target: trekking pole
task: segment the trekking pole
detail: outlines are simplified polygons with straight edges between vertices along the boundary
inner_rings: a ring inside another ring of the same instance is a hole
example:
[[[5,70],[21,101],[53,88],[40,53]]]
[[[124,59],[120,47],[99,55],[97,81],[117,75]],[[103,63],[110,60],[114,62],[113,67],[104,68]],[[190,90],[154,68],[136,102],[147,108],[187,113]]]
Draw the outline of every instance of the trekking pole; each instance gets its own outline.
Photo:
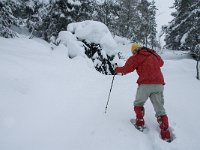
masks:
[[[107,111],[107,107],[110,99],[110,96],[112,89],[115,76],[114,74],[111,84],[111,87],[109,92],[108,99],[105,109],[105,115]]]

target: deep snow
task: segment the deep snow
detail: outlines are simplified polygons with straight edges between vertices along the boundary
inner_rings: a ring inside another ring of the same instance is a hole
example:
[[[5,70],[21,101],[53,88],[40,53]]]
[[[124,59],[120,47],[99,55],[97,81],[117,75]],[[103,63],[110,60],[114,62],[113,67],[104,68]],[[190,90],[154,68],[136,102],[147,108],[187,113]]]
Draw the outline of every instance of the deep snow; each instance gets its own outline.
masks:
[[[200,83],[195,77],[196,74],[195,69],[196,65],[195,61],[182,54],[177,54],[173,52],[164,50],[161,56],[165,59],[165,64],[162,69],[164,74],[166,83],[164,92],[165,98],[165,105],[169,118],[171,128],[177,138],[171,143],[164,142],[159,137],[159,129],[154,114],[154,110],[149,100],[145,106],[146,110],[145,117],[146,124],[150,130],[147,134],[140,133],[132,126],[129,120],[135,117],[132,106],[137,86],[136,82],[137,76],[136,72],[123,76],[118,76],[115,78],[108,108],[107,114],[104,113],[110,87],[112,76],[106,76],[99,73],[92,67],[90,63],[83,58],[79,56],[69,60],[65,47],[60,47],[52,51],[49,44],[39,39],[28,39],[24,38],[10,39],[0,38],[0,67],[1,71],[0,76],[0,150],[123,150],[131,150],[135,149],[140,150],[196,150],[200,149],[200,133],[198,129],[200,122],[197,115],[200,114],[199,103],[199,95]],[[124,46],[118,46],[127,57],[130,53],[128,49],[129,44]]]

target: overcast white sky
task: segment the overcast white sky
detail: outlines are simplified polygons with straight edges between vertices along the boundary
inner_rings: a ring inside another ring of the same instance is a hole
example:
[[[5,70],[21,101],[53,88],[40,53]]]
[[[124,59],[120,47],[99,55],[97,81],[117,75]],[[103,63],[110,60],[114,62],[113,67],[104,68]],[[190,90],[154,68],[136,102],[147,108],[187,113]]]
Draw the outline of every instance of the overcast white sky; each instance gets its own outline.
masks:
[[[169,7],[173,6],[174,0],[155,0],[157,9],[158,9],[156,19],[158,27],[157,26],[157,31],[159,32],[161,28],[162,25],[166,25],[174,18],[171,16],[171,12],[172,12],[175,10],[170,8]]]
[[[155,0],[157,9],[158,9],[157,12],[156,18],[157,26],[157,30],[158,34],[157,34],[158,36],[161,30],[161,27],[164,25],[168,25],[168,23],[174,18],[171,16],[171,12],[174,12],[175,10],[171,8],[168,8],[172,6],[173,6],[174,0]],[[159,39],[161,40],[159,40],[162,47],[165,45],[164,37],[165,38],[164,36]]]

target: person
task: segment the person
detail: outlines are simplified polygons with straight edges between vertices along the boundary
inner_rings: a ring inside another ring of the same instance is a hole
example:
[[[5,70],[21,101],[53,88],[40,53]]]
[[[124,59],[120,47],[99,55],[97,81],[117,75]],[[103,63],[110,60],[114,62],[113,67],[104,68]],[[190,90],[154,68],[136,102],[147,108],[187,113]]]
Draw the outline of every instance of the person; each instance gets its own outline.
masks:
[[[159,122],[160,132],[161,138],[164,140],[170,140],[170,135],[168,119],[164,106],[164,95],[163,97],[164,84],[165,84],[163,75],[160,68],[163,66],[164,62],[162,59],[155,51],[145,47],[141,47],[138,43],[132,43],[131,48],[132,56],[130,56],[123,67],[116,67],[115,70],[116,73],[126,74],[132,72],[136,70],[139,77],[137,81],[138,85],[136,96],[134,103],[134,110],[136,115],[136,119],[135,124],[138,127],[144,127],[145,122],[143,117],[144,117],[145,112],[144,105],[149,97],[153,105],[156,114],[157,120],[158,124]]]

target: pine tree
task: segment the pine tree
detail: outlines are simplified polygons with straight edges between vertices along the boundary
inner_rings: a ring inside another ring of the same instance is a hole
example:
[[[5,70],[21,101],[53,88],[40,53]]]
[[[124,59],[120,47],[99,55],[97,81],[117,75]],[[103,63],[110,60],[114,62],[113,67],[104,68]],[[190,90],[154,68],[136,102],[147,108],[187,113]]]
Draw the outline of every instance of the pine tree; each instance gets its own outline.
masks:
[[[45,15],[44,15],[42,19],[43,19],[43,23],[41,24],[39,28],[42,32],[41,31],[42,36],[45,40],[50,42],[50,39],[53,37],[57,37],[58,33],[63,30],[66,30],[67,26],[70,22],[73,22],[72,14],[74,10],[74,5],[65,0],[50,0],[49,4],[47,6],[46,11],[47,11]]]
[[[187,47],[188,48],[192,51],[195,50],[196,46],[199,45],[200,41],[200,1],[197,2],[190,7],[190,11],[189,11],[187,19],[186,17],[186,22],[188,22],[187,31],[184,35],[183,34],[182,40],[184,40],[184,43],[182,43],[183,47]],[[184,36],[186,36],[185,40],[184,37]]]
[[[41,10],[43,9],[44,5],[43,3],[38,0],[21,0],[21,4],[20,11],[21,11],[19,15],[22,19],[24,19],[26,27],[27,27],[29,32],[31,33],[30,38],[34,35],[39,36],[39,32],[38,34],[39,29],[38,29],[40,24],[42,23],[42,17]]]
[[[136,0],[119,0],[120,11],[119,12],[119,19],[117,21],[117,26],[119,33],[120,36],[126,37],[132,40],[136,40],[137,38],[137,37],[136,33],[138,28],[139,28],[140,24],[139,22],[141,21],[139,16],[137,10],[138,1]]]
[[[75,7],[74,15],[73,13],[73,19],[77,22],[83,21],[86,20],[90,20],[92,19],[92,15],[94,10],[94,1],[92,0],[79,0],[80,5],[77,5],[73,6]]]
[[[114,68],[113,70],[115,64],[112,63],[114,62],[112,62],[116,56],[117,57],[119,56],[112,55],[110,56],[105,53],[105,51],[103,51],[100,45],[95,43],[89,43],[84,40],[82,42],[84,43],[85,51],[85,53],[93,62],[96,70],[103,74],[109,75],[113,74],[114,75],[115,73]]]
[[[138,6],[137,8],[139,11],[139,16],[141,20],[140,20],[141,22],[137,31],[136,30],[137,39],[141,41],[138,42],[140,42],[147,47],[148,43],[148,37],[151,31],[151,25],[150,27],[151,17],[151,12],[149,10],[150,4],[151,3],[146,0],[141,0],[141,1]]]
[[[14,11],[17,9],[18,5],[17,3],[11,0],[8,0],[4,1],[0,1],[0,36],[7,38],[11,38],[19,36],[18,35],[13,29],[13,27],[18,26],[19,26],[20,22],[17,20],[19,19],[14,16]]]
[[[152,49],[153,49],[153,48],[158,46],[158,42],[156,37],[157,33],[156,26],[157,28],[156,19],[156,11],[157,9],[155,5],[155,1],[153,0],[150,5],[149,12],[150,10],[150,21],[149,26],[150,32],[148,37],[149,45],[151,45]]]
[[[16,1],[10,0],[5,1],[3,0],[0,2],[1,8],[1,13],[0,17],[4,19],[0,19],[1,31],[1,36],[8,37],[14,37],[18,35],[18,33],[16,32],[16,28],[18,28],[17,30],[20,31],[24,30],[27,28],[31,35],[34,34],[38,36],[37,32],[41,30],[39,28],[38,30],[38,25],[41,24],[42,21],[40,11],[41,9],[42,11],[43,5],[40,1],[41,0],[20,0]]]
[[[45,9],[46,11],[45,15],[42,16],[43,23],[40,25],[38,29],[42,31],[41,33],[43,38],[47,41],[51,42],[51,39],[56,39],[57,36],[60,31],[67,30],[67,25],[72,22],[82,21],[84,20],[91,19],[92,16],[91,13],[93,9],[92,6],[92,1],[90,0],[78,0],[74,1],[68,0],[50,0],[49,4],[47,5]]]
[[[199,43],[200,25],[200,15],[199,17],[200,11],[200,1],[192,0],[180,0],[175,2],[174,6],[175,4],[176,12],[172,15],[176,17],[170,22],[170,23],[166,31],[166,37],[165,39],[166,43],[166,47],[170,49],[187,50],[194,50],[195,46]]]
[[[94,1],[93,5],[95,9],[94,10],[93,16],[93,20],[99,21],[104,23],[110,30],[111,32],[115,34],[119,33],[117,29],[118,26],[117,21],[119,17],[119,13],[120,7],[117,1],[115,0],[105,0],[104,2],[100,3],[98,1]]]

